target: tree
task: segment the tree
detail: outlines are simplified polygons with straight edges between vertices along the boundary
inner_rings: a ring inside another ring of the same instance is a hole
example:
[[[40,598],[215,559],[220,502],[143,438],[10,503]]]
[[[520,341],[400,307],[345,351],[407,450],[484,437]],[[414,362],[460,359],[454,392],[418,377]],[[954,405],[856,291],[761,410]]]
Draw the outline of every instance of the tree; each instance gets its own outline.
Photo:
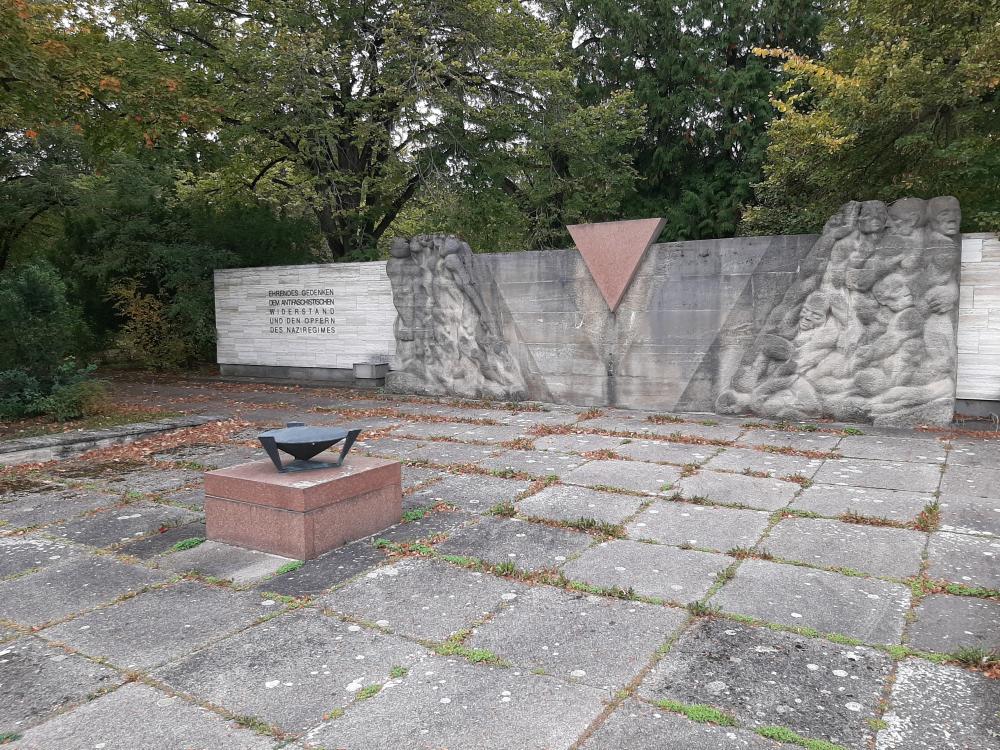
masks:
[[[571,29],[582,68],[579,84],[584,103],[605,100],[610,91],[632,90],[648,116],[646,130],[635,151],[635,164],[640,177],[635,193],[625,198],[624,212],[630,216],[667,216],[663,239],[689,239],[733,235],[740,221],[743,204],[752,197],[752,184],[760,179],[768,123],[773,111],[768,97],[781,80],[775,61],[753,55],[754,47],[788,45],[807,53],[819,52],[817,37],[822,25],[820,0],[692,0],[679,4],[648,0],[624,3],[619,0],[547,0],[544,4],[553,19]]]
[[[483,154],[500,142],[515,148],[524,131],[512,118],[542,115],[573,81],[560,65],[561,36],[514,0],[373,0],[362,4],[352,0],[217,1],[123,0],[114,7],[140,41],[153,46],[163,60],[173,62],[183,82],[217,117],[217,137],[234,155],[226,170],[248,191],[283,189],[286,198],[302,200],[314,213],[334,260],[367,255],[429,178],[468,173]]]
[[[764,181],[756,189],[756,204],[748,211],[744,227],[748,232],[815,232],[848,199],[892,200],[904,196],[956,195],[963,205],[963,228],[967,231],[994,229],[1000,224],[1000,76],[995,58],[1000,47],[1000,5],[982,0],[955,0],[945,3],[928,0],[850,0],[837,8],[823,35],[829,50],[822,61],[786,49],[761,50],[759,54],[781,60],[790,79],[776,105],[782,117],[772,122]]]

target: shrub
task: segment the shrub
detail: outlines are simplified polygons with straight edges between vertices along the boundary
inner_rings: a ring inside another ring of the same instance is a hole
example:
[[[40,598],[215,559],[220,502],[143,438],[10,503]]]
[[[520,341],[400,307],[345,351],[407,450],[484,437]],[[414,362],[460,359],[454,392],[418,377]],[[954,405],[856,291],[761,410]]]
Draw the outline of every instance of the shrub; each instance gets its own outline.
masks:
[[[37,379],[22,370],[0,370],[0,419],[14,419],[32,415],[37,413],[37,401],[41,398],[42,388]]]
[[[34,262],[0,275],[0,328],[4,333],[0,338],[0,371],[18,370],[37,380],[45,391],[50,387],[55,374],[67,357],[80,352],[90,338],[79,309],[67,301],[66,286],[55,270],[45,262]]]
[[[90,379],[63,385],[56,385],[50,394],[36,402],[37,411],[60,421],[76,419],[101,413],[106,405],[107,397],[107,385],[103,380]]]
[[[129,280],[112,286],[110,295],[116,309],[124,320],[116,341],[127,359],[137,364],[154,369],[177,369],[191,361],[193,357],[184,338],[170,319],[168,305],[158,297],[141,291],[136,280]]]

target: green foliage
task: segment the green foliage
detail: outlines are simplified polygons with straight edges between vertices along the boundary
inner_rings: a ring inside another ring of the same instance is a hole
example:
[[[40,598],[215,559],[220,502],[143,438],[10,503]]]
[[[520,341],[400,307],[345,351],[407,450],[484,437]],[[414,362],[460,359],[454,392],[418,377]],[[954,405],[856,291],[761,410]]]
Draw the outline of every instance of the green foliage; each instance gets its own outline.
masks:
[[[817,231],[846,199],[893,199],[904,196],[954,195],[962,202],[964,231],[995,230],[1000,224],[1000,118],[996,109],[1000,81],[996,66],[1000,4],[971,0],[942,3],[931,0],[851,0],[833,5],[823,37],[829,49],[823,60],[812,58],[806,50],[761,49],[762,59],[781,59],[789,80],[776,104],[781,117],[771,124],[765,179],[757,188],[756,205],[747,213],[745,230],[781,233]]]
[[[57,372],[51,390],[48,395],[38,400],[35,405],[36,410],[59,421],[64,421],[91,416],[101,413],[106,405],[108,393],[108,385],[105,381],[91,378],[93,367],[78,369],[73,361],[65,363]]]
[[[176,542],[171,548],[174,552],[192,549],[202,544],[205,540],[205,538],[199,537],[192,537]]]
[[[281,575],[298,570],[304,566],[304,561],[298,560],[294,560],[280,566],[276,571],[275,575]]]
[[[756,733],[764,737],[785,743],[798,745],[809,750],[845,750],[842,746],[823,740],[819,740],[806,738],[784,727],[776,726],[768,726],[755,729]]]
[[[766,138],[766,126],[773,113],[768,97],[780,79],[775,63],[752,55],[756,46],[791,46],[808,53],[818,52],[817,38],[821,25],[821,4],[816,0],[774,0],[754,4],[741,0],[693,0],[681,4],[642,0],[627,4],[614,0],[547,0],[543,4],[557,21],[574,30],[575,50],[583,70],[578,82],[584,102],[605,101],[611,92],[629,89],[646,112],[646,128],[635,152],[635,165],[640,176],[636,191],[625,197],[624,213],[630,216],[666,216],[668,221],[661,239],[668,240],[729,236],[735,232],[743,203],[751,197],[751,184],[759,179]]]
[[[729,715],[708,705],[696,704],[687,704],[665,699],[656,703],[662,709],[681,714],[696,722],[714,724],[722,726],[736,726],[737,722]]]
[[[9,270],[0,277],[0,330],[5,332],[0,338],[0,371],[19,370],[38,380],[45,389],[49,387],[66,358],[78,352],[87,335],[80,311],[67,300],[66,286],[54,269],[43,261]]]

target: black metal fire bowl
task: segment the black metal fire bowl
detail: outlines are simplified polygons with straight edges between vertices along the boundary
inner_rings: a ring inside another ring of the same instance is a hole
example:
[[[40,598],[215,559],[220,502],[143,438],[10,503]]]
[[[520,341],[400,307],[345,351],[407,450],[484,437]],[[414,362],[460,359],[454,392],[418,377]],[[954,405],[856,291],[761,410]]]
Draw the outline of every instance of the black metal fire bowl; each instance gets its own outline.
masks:
[[[362,429],[347,430],[327,427],[309,426],[299,422],[289,422],[286,427],[267,431],[257,437],[278,471],[284,473],[340,467]],[[312,461],[313,457],[344,440],[337,461]],[[279,451],[289,454],[296,460],[283,464]]]

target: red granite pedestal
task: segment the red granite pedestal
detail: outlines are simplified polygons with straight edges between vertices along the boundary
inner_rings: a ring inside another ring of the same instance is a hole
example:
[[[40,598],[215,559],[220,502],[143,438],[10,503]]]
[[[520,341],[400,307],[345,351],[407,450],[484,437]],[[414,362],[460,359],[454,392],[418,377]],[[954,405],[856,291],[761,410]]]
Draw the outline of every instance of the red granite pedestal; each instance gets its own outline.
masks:
[[[361,456],[348,456],[342,467],[300,472],[278,473],[271,461],[258,461],[205,473],[205,512],[208,539],[302,560],[310,559],[350,541],[368,536],[399,522],[402,514],[401,467],[399,462]],[[333,456],[321,453],[315,460],[332,460]]]

